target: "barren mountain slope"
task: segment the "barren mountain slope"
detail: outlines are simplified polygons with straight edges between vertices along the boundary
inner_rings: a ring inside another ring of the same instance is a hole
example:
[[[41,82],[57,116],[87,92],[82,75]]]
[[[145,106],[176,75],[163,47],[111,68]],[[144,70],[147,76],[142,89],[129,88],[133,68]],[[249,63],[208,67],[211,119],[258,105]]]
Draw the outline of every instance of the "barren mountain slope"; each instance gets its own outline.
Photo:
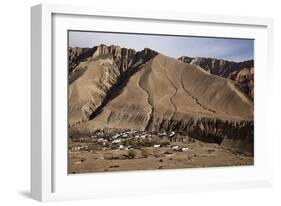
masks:
[[[86,71],[81,74],[74,82],[70,84],[70,131],[75,132],[88,133],[97,129],[106,128],[130,128],[157,131],[165,131],[172,130],[186,132],[191,136],[208,141],[221,141],[224,139],[233,139],[245,141],[252,143],[253,139],[253,111],[252,104],[244,94],[237,89],[232,81],[218,76],[212,75],[195,65],[186,64],[180,61],[159,54],[155,56],[152,55],[136,67],[137,69],[126,78],[118,78],[120,75],[120,69],[111,56],[103,59],[99,58],[80,63],[79,67],[83,68],[83,65],[87,67]],[[110,90],[110,98],[104,102],[107,90]],[[122,84],[118,83],[120,80]]]
[[[108,47],[105,45],[100,45],[100,46],[89,49],[82,50],[78,48],[70,48],[70,54],[73,54],[69,61],[69,67],[72,68],[69,72],[69,126],[71,127],[94,118],[106,102],[119,92],[118,88],[123,86],[131,75],[139,69],[141,65],[146,63],[146,62],[157,54],[153,50],[144,49],[143,51],[137,52],[131,49],[125,49],[115,46]],[[77,65],[73,69],[71,65]],[[86,55],[82,52],[86,52]]]
[[[199,66],[211,74],[227,78],[234,80],[242,92],[245,93],[252,101],[254,98],[254,83],[253,85],[254,77],[254,61],[252,60],[237,62],[228,61],[221,59],[208,58],[200,57],[193,58],[185,56],[183,56],[178,59],[186,63],[191,64],[197,65]],[[243,78],[240,78],[242,74]],[[245,72],[245,70],[247,71],[249,72]]]
[[[120,76],[120,72],[118,68],[112,58],[109,58],[104,60],[103,59],[96,61],[89,61],[80,63],[79,68],[83,74],[75,81],[69,86],[69,111],[70,115],[69,122],[70,126],[89,120],[92,114],[102,103],[112,85],[116,84],[118,76]]]

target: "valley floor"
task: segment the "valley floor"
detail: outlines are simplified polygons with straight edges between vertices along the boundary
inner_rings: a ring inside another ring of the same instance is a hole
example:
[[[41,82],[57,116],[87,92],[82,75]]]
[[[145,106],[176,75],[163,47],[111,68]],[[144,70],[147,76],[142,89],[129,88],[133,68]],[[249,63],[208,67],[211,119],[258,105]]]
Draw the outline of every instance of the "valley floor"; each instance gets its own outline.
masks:
[[[253,165],[254,163],[254,157],[251,155],[239,153],[225,148],[215,143],[207,143],[192,139],[193,138],[179,136],[170,138],[168,142],[165,138],[151,135],[153,136],[147,138],[154,144],[145,143],[140,141],[136,142],[121,142],[115,141],[112,145],[108,145],[108,141],[105,142],[102,138],[89,142],[89,139],[76,139],[76,141],[70,141],[69,146],[68,174],[82,173],[103,172],[123,171],[142,170],[167,169],[190,168],[211,167]]]

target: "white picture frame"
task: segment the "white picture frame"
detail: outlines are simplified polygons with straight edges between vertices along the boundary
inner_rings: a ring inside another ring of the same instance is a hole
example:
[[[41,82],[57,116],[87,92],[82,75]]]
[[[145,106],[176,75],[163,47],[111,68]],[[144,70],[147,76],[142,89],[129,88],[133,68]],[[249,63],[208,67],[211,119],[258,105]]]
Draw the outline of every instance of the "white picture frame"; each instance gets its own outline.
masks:
[[[263,98],[270,90],[271,85],[270,78],[273,74],[273,19],[264,18],[193,14],[172,12],[168,14],[159,12],[130,10],[114,10],[114,8],[96,8],[90,7],[50,4],[41,4],[31,8],[31,48],[32,52],[31,69],[31,92],[32,96],[31,103],[32,114],[31,119],[32,126],[31,131],[31,197],[37,200],[45,201],[107,197],[142,194],[199,191],[207,191],[217,189],[235,189],[253,187],[268,187],[273,185],[273,135],[270,131],[269,118],[266,111],[270,104],[269,98]],[[173,26],[179,34],[188,34],[179,28],[192,24],[197,35],[207,36],[252,37],[256,38],[255,55],[255,166],[241,167],[190,169],[143,171],[100,174],[89,174],[69,176],[66,170],[67,160],[65,151],[67,150],[65,131],[67,124],[66,108],[62,108],[67,100],[66,96],[67,76],[64,70],[54,70],[67,62],[65,42],[67,37],[63,35],[69,29],[91,30],[93,26],[91,22],[96,19],[109,22],[100,24],[100,28],[111,30],[127,31],[126,25],[137,23],[142,25],[149,24],[145,32],[157,33],[157,31],[151,31],[156,23],[160,25],[158,33],[169,32],[166,25]],[[114,21],[118,21],[121,25],[119,29]],[[108,27],[112,20],[112,28]]]

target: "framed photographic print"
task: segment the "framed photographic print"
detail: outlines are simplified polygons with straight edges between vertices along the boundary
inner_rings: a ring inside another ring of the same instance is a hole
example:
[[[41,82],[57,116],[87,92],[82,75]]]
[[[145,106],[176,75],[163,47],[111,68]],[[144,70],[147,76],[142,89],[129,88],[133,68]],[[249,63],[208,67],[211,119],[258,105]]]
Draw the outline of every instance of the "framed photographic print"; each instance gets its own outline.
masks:
[[[269,79],[272,74],[272,20],[265,18],[218,16],[197,15],[193,14],[138,11],[118,11],[108,8],[95,8],[47,4],[32,7],[32,36],[32,113],[31,192],[33,198],[41,201],[119,196],[123,195],[197,191],[220,189],[266,186],[272,186],[272,144],[273,138],[270,132],[266,110],[269,105],[266,88],[271,87]]]

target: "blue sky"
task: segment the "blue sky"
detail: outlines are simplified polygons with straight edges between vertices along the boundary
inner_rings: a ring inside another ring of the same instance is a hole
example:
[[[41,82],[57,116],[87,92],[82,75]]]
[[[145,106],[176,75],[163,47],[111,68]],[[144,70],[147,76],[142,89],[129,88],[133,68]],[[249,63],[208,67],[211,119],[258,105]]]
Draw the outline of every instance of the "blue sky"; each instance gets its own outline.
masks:
[[[183,36],[175,36],[153,35],[129,34],[112,33],[71,31],[69,33],[69,47],[93,47],[101,44],[112,45],[119,45],[120,47],[131,48],[139,51],[145,48],[149,48],[171,57],[178,58],[181,56],[198,57],[208,57],[228,60],[237,62],[252,59],[254,55],[254,40],[244,39],[218,38],[199,37]]]

